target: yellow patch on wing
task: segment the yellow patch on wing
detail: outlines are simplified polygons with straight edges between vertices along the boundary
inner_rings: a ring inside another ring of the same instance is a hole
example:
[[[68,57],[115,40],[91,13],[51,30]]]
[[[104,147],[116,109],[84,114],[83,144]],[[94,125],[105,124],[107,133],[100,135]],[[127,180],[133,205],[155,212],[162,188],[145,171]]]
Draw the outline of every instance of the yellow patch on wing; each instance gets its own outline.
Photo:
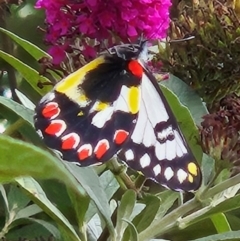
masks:
[[[109,104],[104,102],[97,102],[95,107],[94,105],[96,111],[101,111],[107,108],[108,106],[109,108]]]
[[[76,115],[79,116],[83,116],[84,115],[83,111],[81,111]]]
[[[195,163],[191,162],[190,162],[187,167],[189,172],[193,175],[196,176],[198,175],[198,169]]]
[[[129,109],[132,114],[136,114],[139,110],[140,100],[140,95],[139,88],[137,87],[130,87],[129,90],[128,97],[128,101]]]
[[[188,181],[191,183],[193,183],[193,177],[190,173],[188,176]]]
[[[83,83],[85,76],[88,72],[93,71],[101,64],[105,62],[105,58],[102,56],[100,56],[86,65],[81,68],[68,76],[56,85],[55,90],[66,95],[72,99],[77,99],[78,95],[79,95],[78,90],[77,86]]]

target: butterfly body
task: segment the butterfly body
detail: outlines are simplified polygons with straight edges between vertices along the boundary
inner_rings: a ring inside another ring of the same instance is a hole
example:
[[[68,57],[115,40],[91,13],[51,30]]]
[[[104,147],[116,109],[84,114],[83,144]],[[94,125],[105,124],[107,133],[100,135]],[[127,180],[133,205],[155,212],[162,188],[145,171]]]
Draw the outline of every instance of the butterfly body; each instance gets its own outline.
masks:
[[[147,53],[146,43],[139,45],[120,45],[110,49],[99,57],[59,82],[50,93],[43,97],[36,109],[35,126],[49,147],[60,151],[64,160],[76,162],[82,166],[87,166],[105,162],[116,154],[132,168],[139,171],[170,189],[191,191],[197,189],[201,182],[201,173],[196,161],[181,132],[169,106],[159,87],[155,78],[146,67]]]

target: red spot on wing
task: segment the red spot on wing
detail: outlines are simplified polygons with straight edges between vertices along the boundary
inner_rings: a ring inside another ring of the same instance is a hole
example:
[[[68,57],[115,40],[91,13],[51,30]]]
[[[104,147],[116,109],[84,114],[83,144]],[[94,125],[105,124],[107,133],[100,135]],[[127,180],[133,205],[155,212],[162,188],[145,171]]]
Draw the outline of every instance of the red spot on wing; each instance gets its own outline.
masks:
[[[61,148],[64,150],[66,150],[73,149],[77,147],[80,141],[80,138],[78,134],[75,133],[71,133],[67,135],[63,137],[62,138],[62,144]]]
[[[141,65],[137,60],[131,60],[128,65],[128,69],[132,72],[131,73],[137,77],[142,78],[143,71],[143,67]]]
[[[106,153],[109,148],[109,143],[105,138],[104,140],[100,140],[96,146],[94,150],[94,152],[97,158],[100,159],[101,159],[104,154]]]
[[[127,138],[129,134],[130,133],[124,130],[117,130],[114,135],[114,142],[117,144],[122,144]]]
[[[78,157],[80,161],[82,161],[91,156],[92,154],[92,146],[89,144],[85,144],[79,148],[78,151]]]
[[[54,120],[54,122],[53,120],[45,130],[45,134],[46,133],[50,135],[60,136],[64,131],[66,129],[66,125],[64,121],[60,120]]]
[[[44,107],[42,111],[42,115],[46,118],[50,118],[55,117],[60,113],[60,109],[58,108],[58,104],[55,102],[51,102],[49,103]]]

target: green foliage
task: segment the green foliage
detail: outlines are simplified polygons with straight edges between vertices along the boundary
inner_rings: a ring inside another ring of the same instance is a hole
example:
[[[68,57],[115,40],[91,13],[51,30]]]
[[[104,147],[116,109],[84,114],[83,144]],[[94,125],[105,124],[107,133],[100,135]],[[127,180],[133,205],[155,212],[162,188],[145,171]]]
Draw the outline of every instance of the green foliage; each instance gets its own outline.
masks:
[[[181,203],[181,194],[168,190],[164,190],[150,182],[148,191],[140,194],[132,190],[125,190],[110,171],[93,167],[83,168],[61,161],[56,154],[47,149],[35,132],[33,125],[33,113],[32,106],[34,101],[28,91],[43,95],[50,89],[48,88],[39,89],[36,83],[40,80],[48,81],[45,77],[39,76],[38,71],[11,55],[2,50],[0,56],[4,60],[18,71],[31,88],[23,93],[17,92],[22,104],[0,96],[0,116],[7,121],[6,129],[0,136],[0,190],[1,194],[0,203],[0,238],[5,237],[9,240],[17,241],[20,237],[32,240],[40,236],[47,240],[51,235],[55,240],[64,241],[84,241],[89,240],[136,241],[159,240],[164,237],[174,240],[240,240],[240,231],[233,231],[231,220],[240,223],[239,217],[231,212],[240,208],[240,197],[237,193],[240,187],[240,175],[230,178],[223,175],[221,179],[213,180],[214,172],[214,163],[207,155],[203,155],[198,143],[198,131],[196,124],[201,123],[201,116],[206,113],[206,109],[198,95],[192,91],[180,80],[172,76],[170,80],[166,81],[162,89],[171,106],[185,136],[198,160],[202,162],[202,166],[204,182],[200,190],[196,192],[194,196],[184,195],[184,202]],[[36,59],[47,54],[31,43],[1,28],[2,33],[7,35]],[[191,231],[201,225],[205,231],[199,230]],[[228,212],[235,218],[228,219]],[[208,185],[211,180],[212,186]],[[184,105],[180,104],[179,99]],[[210,221],[211,225],[207,225]]]

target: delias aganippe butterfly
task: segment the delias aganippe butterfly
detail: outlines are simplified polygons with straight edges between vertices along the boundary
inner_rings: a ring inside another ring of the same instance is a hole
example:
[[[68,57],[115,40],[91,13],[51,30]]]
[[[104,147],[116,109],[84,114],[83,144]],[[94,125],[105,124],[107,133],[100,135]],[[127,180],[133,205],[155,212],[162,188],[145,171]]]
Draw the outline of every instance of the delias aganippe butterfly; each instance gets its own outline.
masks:
[[[153,75],[146,66],[147,54],[146,41],[139,44],[129,44],[116,46],[110,49],[88,64],[65,78],[56,85],[51,92],[44,96],[36,108],[35,125],[36,130],[40,132],[46,144],[51,148],[60,151],[64,160],[75,162],[82,166],[87,166],[108,161],[112,157],[116,155],[130,167],[141,172],[147,177],[152,179],[168,188],[179,191],[192,191],[198,189],[201,183],[201,171],[179,128],[175,118]]]

